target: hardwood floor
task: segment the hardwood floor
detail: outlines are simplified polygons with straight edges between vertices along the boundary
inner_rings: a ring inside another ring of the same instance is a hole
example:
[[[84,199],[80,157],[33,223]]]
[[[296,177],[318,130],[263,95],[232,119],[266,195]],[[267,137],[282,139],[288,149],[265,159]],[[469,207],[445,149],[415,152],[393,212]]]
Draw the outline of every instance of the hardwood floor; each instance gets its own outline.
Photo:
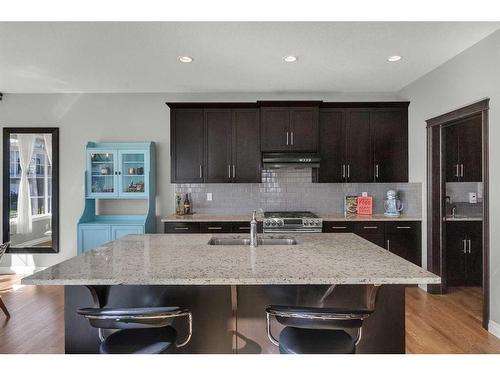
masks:
[[[0,312],[0,353],[64,353],[64,314],[63,287],[55,286],[26,286],[20,285],[21,275],[0,275],[0,294],[11,315],[9,320]]]
[[[406,290],[406,353],[500,353],[500,340],[481,328],[481,288],[453,288],[448,295],[431,295],[415,286]],[[23,286],[19,284],[20,276],[0,275],[0,293],[11,314],[11,318],[6,320],[0,311],[0,353],[64,353],[64,329],[63,288],[55,286]]]

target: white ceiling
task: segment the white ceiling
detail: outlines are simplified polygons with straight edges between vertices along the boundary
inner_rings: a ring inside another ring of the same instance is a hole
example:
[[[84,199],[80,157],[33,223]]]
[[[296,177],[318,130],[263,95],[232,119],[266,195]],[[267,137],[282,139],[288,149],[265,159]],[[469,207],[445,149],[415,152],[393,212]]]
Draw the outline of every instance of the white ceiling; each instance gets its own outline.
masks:
[[[445,23],[440,22],[398,23],[379,22],[277,23],[188,23],[169,22],[147,23],[138,22],[104,23],[4,23],[0,24],[0,92],[12,93],[69,92],[395,92],[500,28],[500,23],[461,22]],[[177,61],[178,55],[190,55],[195,59],[191,64],[182,64]],[[283,63],[282,57],[289,54],[297,55],[299,60],[292,64]],[[389,63],[385,58],[395,54],[402,55],[403,59],[397,63]]]

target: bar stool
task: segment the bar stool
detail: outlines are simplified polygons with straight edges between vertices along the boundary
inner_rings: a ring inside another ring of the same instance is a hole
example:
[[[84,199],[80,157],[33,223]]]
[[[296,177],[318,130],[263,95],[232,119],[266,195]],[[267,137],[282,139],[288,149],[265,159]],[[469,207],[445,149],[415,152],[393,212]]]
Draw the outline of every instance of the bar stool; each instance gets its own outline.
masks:
[[[266,311],[266,329],[269,340],[278,347],[281,354],[354,354],[356,350],[356,345],[361,341],[363,321],[373,313],[379,286],[373,286],[368,295],[368,307],[361,309],[333,308],[303,307],[277,306],[267,306]],[[271,320],[272,316],[285,327],[279,335],[279,340],[273,337],[271,329]],[[352,337],[345,329],[356,329],[356,336]]]
[[[88,319],[90,325],[99,329],[100,349],[100,354],[155,354],[166,353],[174,347],[183,347],[190,341],[192,334],[192,315],[189,310],[176,307],[148,307],[144,308],[87,308],[79,309],[77,313]],[[188,321],[188,335],[181,341],[177,341],[177,331],[170,325],[176,317],[186,317]],[[104,330],[118,330],[105,337]]]

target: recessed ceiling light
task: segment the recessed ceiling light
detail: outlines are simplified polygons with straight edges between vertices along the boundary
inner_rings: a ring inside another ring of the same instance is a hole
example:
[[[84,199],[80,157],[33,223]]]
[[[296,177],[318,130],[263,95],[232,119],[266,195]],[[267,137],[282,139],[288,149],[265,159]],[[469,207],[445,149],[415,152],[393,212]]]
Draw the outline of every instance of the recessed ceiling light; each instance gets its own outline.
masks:
[[[284,56],[283,59],[285,62],[290,63],[296,62],[298,58],[297,57],[292,55],[287,55],[289,56]]]
[[[189,63],[193,61],[193,58],[189,56],[179,56],[178,59],[180,62],[185,63]]]
[[[402,56],[396,55],[392,55],[394,56],[390,56],[386,59],[390,62],[396,62],[401,60],[402,58]]]

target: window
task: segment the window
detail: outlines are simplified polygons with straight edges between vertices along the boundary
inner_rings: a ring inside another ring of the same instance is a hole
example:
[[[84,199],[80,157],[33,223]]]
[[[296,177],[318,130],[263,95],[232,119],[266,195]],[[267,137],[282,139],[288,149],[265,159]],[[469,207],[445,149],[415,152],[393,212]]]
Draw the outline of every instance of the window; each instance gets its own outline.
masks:
[[[32,215],[34,216],[51,214],[52,200],[51,194],[52,190],[52,168],[48,160],[45,142],[43,137],[37,137],[35,143],[32,158],[29,166],[28,175]],[[18,193],[21,174],[21,170],[19,162],[19,151],[16,137],[13,134],[10,139],[10,159],[9,163],[10,181],[10,219],[17,219],[17,207]]]

